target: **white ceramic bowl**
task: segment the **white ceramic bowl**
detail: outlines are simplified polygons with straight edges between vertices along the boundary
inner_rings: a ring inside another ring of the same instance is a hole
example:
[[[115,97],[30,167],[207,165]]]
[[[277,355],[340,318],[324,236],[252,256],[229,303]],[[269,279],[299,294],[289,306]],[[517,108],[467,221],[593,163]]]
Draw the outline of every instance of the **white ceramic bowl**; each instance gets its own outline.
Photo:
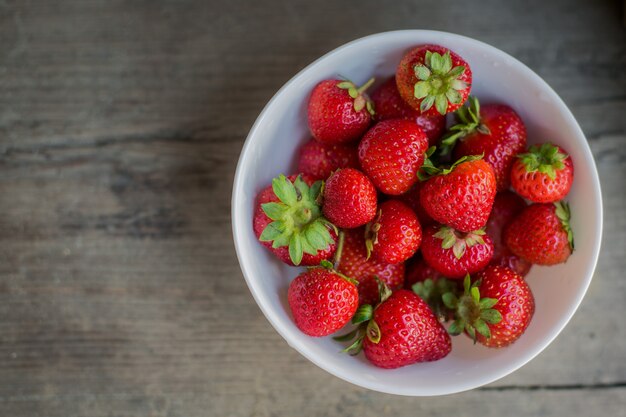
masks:
[[[541,78],[516,59],[487,44],[462,36],[436,31],[407,30],[377,34],[353,41],[323,56],[296,75],[279,90],[262,111],[248,135],[238,163],[232,198],[232,220],[234,239],[240,264],[251,293],[267,318],[288,344],[321,368],[351,383],[382,392],[412,396],[428,396],[454,393],[482,386],[505,376],[528,362],[552,342],[574,314],[590,283],[599,253],[602,229],[602,206],[600,186],[592,154],[582,131],[563,101]],[[410,47],[426,43],[439,44],[454,50],[468,61],[473,73],[472,93],[485,102],[497,101],[509,104],[519,113],[527,126],[529,143],[551,141],[567,149],[574,161],[575,179],[568,199],[572,210],[572,227],[575,234],[576,250],[567,263],[551,267],[534,266],[527,278],[536,299],[535,316],[525,334],[510,347],[497,350],[475,345],[465,336],[454,337],[452,351],[445,359],[432,363],[417,364],[394,370],[383,370],[370,365],[361,355],[354,357],[338,353],[343,346],[329,338],[311,338],[300,332],[293,323],[286,299],[288,284],[301,270],[283,265],[255,240],[252,223],[255,195],[277,175],[294,173],[297,148],[309,137],[306,119],[306,105],[310,91],[318,81],[342,75],[359,84],[373,76],[384,77],[393,74],[402,55]]]

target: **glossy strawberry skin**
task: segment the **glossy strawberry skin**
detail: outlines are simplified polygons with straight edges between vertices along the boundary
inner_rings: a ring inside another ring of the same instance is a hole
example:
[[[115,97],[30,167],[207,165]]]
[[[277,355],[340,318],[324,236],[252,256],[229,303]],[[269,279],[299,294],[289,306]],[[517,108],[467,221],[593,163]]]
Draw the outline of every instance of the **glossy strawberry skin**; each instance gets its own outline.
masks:
[[[354,142],[360,138],[368,128],[371,122],[371,117],[366,107],[357,112],[354,108],[354,100],[349,94],[347,89],[342,89],[337,86],[344,80],[325,80],[316,85],[311,94],[308,105],[308,122],[311,133],[317,140],[323,143],[333,144]]]
[[[272,221],[264,212],[262,208],[262,204],[272,202],[279,202],[278,198],[274,193],[271,185],[264,189],[257,195],[253,221],[253,230],[258,240],[263,231]],[[336,244],[337,234],[331,229],[329,229],[331,236],[336,242],[323,251],[318,251],[317,255],[312,255],[305,252],[299,266],[318,266],[322,260],[328,260],[332,258],[336,250]],[[277,248],[272,248],[272,242],[258,241],[267,248],[277,257],[283,262],[290,266],[294,266],[289,254],[288,246],[284,246]],[[301,174],[301,178],[310,186],[315,182],[315,178],[305,174]],[[297,175],[292,175],[288,177],[292,182],[296,179]]]
[[[356,286],[332,271],[322,268],[314,268],[297,276],[291,283],[288,290],[288,300],[296,326],[304,333],[310,336],[319,337],[331,334],[345,326],[351,319],[358,307],[358,292]]]
[[[388,200],[379,205],[380,217],[374,220],[374,223],[379,225],[380,228],[377,234],[371,255],[374,259],[382,263],[393,264],[403,262],[411,257],[418,249],[421,243],[422,235],[421,226],[415,213],[405,204],[400,201],[394,200]]]
[[[422,184],[419,180],[414,186],[405,193],[397,197],[401,201],[408,205],[416,214],[422,227],[431,224],[436,223],[434,219],[428,214],[421,204],[420,197]]]
[[[496,178],[498,191],[506,190],[510,185],[510,174],[513,163],[517,154],[524,151],[526,147],[526,129],[522,120],[512,108],[506,105],[498,104],[487,104],[480,107],[480,119],[482,124],[489,129],[490,134],[484,134],[477,130],[461,139],[457,144],[454,150],[454,161],[463,156],[484,154],[484,160],[492,166]]]
[[[494,246],[494,254],[491,260],[490,264],[504,266],[508,267],[523,277],[527,275],[532,265],[531,263],[513,254],[505,244],[503,238],[503,230],[526,206],[525,202],[521,197],[510,191],[505,191],[497,194],[495,198],[492,210],[485,229],[492,241]]]
[[[476,341],[486,346],[497,348],[508,346],[519,338],[526,330],[533,316],[535,308],[534,297],[529,287],[522,277],[508,268],[497,266],[490,266],[477,274],[476,279],[481,280],[478,287],[481,297],[498,299],[498,301],[493,308],[499,311],[503,318],[498,324],[489,324],[491,338],[486,338],[476,332]]]
[[[531,204],[522,211],[504,230],[504,242],[513,253],[531,263],[541,265],[552,265],[565,262],[572,253],[567,234],[555,212],[555,204]]]
[[[397,195],[407,192],[417,181],[417,173],[424,161],[424,154],[428,147],[428,140],[425,134],[416,124],[406,120],[395,119],[379,122],[366,133],[359,145],[359,158],[362,169],[372,181],[378,190],[388,195]]]
[[[427,279],[431,279],[434,281],[446,277],[426,263],[421,254],[418,254],[408,262],[406,266],[405,282],[404,289],[411,290],[413,285],[418,282],[422,282]]]
[[[433,236],[440,230],[440,226],[433,225],[425,228],[421,250],[424,260],[433,268],[445,276],[451,279],[462,279],[467,273],[472,274],[479,271],[488,265],[493,255],[493,244],[488,235],[483,235],[484,244],[479,243],[472,246],[468,246],[461,258],[457,259],[452,248],[446,249],[442,248],[442,239]]]
[[[381,263],[371,258],[368,261],[366,250],[364,235],[364,228],[345,230],[345,236],[344,245],[340,262],[337,268],[339,272],[358,281],[359,304],[376,304],[379,296],[378,291],[378,285],[375,279],[376,276],[385,283],[392,291],[402,288],[404,282],[405,266],[403,263],[395,264],[389,264]]]
[[[325,217],[335,225],[340,228],[353,228],[361,226],[372,220],[376,214],[377,204],[377,195],[375,187],[369,179],[360,171],[350,168],[346,168],[339,170],[332,174],[326,182],[324,190],[324,198],[322,210]]]
[[[560,170],[556,170],[556,175],[555,179],[551,179],[548,174],[537,171],[532,172],[528,172],[526,167],[520,159],[516,159],[513,163],[511,171],[511,184],[514,190],[521,196],[535,203],[549,203],[558,201],[564,198],[568,193],[573,182],[574,170],[572,158],[568,157],[564,162],[565,167]],[[569,154],[562,148],[557,146],[560,153]]]
[[[336,144],[325,144],[311,139],[300,148],[298,163],[298,171],[310,175],[315,178],[325,180],[330,176],[333,171],[340,168],[359,168],[358,153],[356,146]]]
[[[436,45],[421,45],[409,51],[401,60],[396,71],[396,81],[399,94],[407,104],[418,111],[420,110],[421,99],[417,99],[414,95],[414,87],[418,80],[415,74],[414,67],[419,64],[424,64],[427,51],[435,52],[444,55],[449,49]],[[446,114],[452,112],[462,106],[469,96],[472,79],[472,72],[468,63],[455,53],[450,51],[453,66],[465,66],[465,71],[458,79],[465,82],[469,85],[465,90],[459,92],[461,95],[461,101],[456,104],[448,103]],[[440,115],[433,105],[424,115],[431,116]]]
[[[375,119],[379,121],[391,119],[403,119],[415,122],[424,132],[428,138],[429,146],[435,146],[445,129],[446,125],[446,118],[438,113],[431,116],[426,115],[422,115],[419,111],[414,109],[405,102],[398,92],[395,77],[391,77],[379,86],[371,95],[371,99],[374,103],[376,111]]]
[[[363,348],[366,358],[373,364],[378,367],[389,369],[397,368],[419,362],[425,362],[439,360],[448,355],[451,349],[451,340],[447,332],[424,301],[412,292],[405,290],[398,290],[374,310],[373,319],[379,327],[381,336],[379,343],[374,343],[366,337],[363,343]]]
[[[491,211],[496,192],[496,180],[491,166],[483,160],[475,160],[461,163],[454,168],[452,172],[446,175],[437,175],[422,183],[420,194],[420,201],[425,210],[432,218],[440,223],[448,225],[459,231],[470,232],[484,227]]]

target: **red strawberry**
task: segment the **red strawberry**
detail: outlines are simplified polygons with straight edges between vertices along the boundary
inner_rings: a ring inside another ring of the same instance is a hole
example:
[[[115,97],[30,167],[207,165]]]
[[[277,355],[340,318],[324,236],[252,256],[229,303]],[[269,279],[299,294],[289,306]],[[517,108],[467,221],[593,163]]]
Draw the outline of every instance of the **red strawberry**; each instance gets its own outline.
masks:
[[[532,263],[542,265],[552,265],[565,262],[574,250],[573,233],[570,226],[570,213],[569,204],[562,202],[548,204],[532,204],[524,209],[504,230],[503,238],[509,249],[516,255]]]
[[[515,191],[523,197],[537,203],[549,203],[558,201],[565,197],[570,190],[573,180],[574,169],[572,160],[564,149],[555,145],[546,143],[539,146],[535,145],[530,147],[527,153],[519,154],[517,159],[513,164],[511,172],[511,183]]]
[[[353,142],[359,139],[365,132],[369,126],[374,113],[373,108],[364,91],[373,83],[373,79],[369,80],[365,85],[359,88],[349,81],[332,79],[320,82],[313,90],[308,105],[308,122],[311,133],[320,142],[332,144]]]
[[[522,277],[506,267],[496,266],[489,266],[478,274],[475,282],[471,285],[469,274],[464,281],[465,292],[460,298],[450,292],[443,296],[446,306],[456,310],[456,319],[447,330],[452,334],[459,334],[464,331],[476,341],[488,347],[498,348],[508,346],[519,338],[526,330],[533,316],[535,307],[534,298],[529,287]]]
[[[425,281],[428,279],[435,281],[446,277],[426,263],[421,253],[419,253],[406,264],[406,272],[404,288],[410,290],[416,283]]]
[[[358,153],[357,148],[354,146],[335,144],[324,144],[312,139],[306,143],[301,147],[298,164],[298,171],[312,176],[316,178],[326,180],[334,170],[341,168],[359,168]]]
[[[363,170],[381,192],[386,194],[399,195],[409,190],[418,180],[417,173],[424,161],[424,154],[428,146],[428,139],[422,130],[414,123],[400,119],[379,122],[366,133],[359,145],[359,159]]]
[[[342,228],[353,228],[364,225],[373,219],[376,215],[377,201],[377,195],[375,187],[372,183],[364,174],[357,170],[350,168],[345,168],[337,171],[329,177],[324,187],[323,213],[335,226]]]
[[[296,326],[305,334],[317,337],[329,335],[344,327],[350,320],[358,308],[358,293],[356,285],[334,271],[321,267],[316,267],[300,274],[291,283],[288,290],[288,300]]]
[[[379,262],[373,259],[367,259],[367,255],[364,236],[364,228],[344,230],[345,235],[343,247],[339,263],[337,267],[338,271],[360,282],[358,286],[360,304],[374,304],[378,300],[379,292],[378,285],[376,281],[376,276],[389,287],[393,290],[401,289],[404,283],[405,267],[403,263],[395,264],[388,264]]]
[[[509,188],[511,167],[517,154],[523,151],[526,146],[526,129],[521,119],[511,107],[501,104],[488,104],[481,107],[476,97],[470,97],[469,101],[470,105],[459,108],[456,113],[459,123],[450,128],[450,133],[444,137],[440,151],[440,155],[446,155],[454,147],[453,159],[458,159],[464,156],[484,154],[484,160],[492,166],[496,178],[498,192]]]
[[[293,175],[288,178],[281,175],[272,181],[272,185],[261,191],[257,196],[253,225],[255,234],[262,245],[268,248],[280,259],[287,264],[308,266],[319,265],[320,261],[331,258],[335,253],[337,235],[333,227],[321,214],[321,208],[317,202],[322,183],[321,181],[315,182],[313,178],[307,175]]]
[[[494,254],[490,264],[497,265],[506,266],[523,276],[527,275],[532,265],[531,263],[513,254],[503,241],[503,230],[526,206],[525,200],[509,190],[496,194],[491,214],[487,223],[486,230],[487,235],[491,238],[494,245]]]
[[[429,146],[435,146],[445,129],[446,123],[445,116],[438,114],[430,116],[426,115],[422,115],[419,111],[414,109],[405,102],[398,92],[395,77],[391,77],[377,88],[371,95],[371,99],[374,104],[376,111],[375,119],[379,121],[390,119],[403,119],[413,121],[422,129],[428,138],[429,142]]]
[[[475,157],[463,157],[449,168],[443,170],[434,168],[429,172],[438,174],[426,180],[422,185],[420,196],[421,204],[429,215],[440,223],[448,225],[460,231],[469,232],[484,227],[488,219],[496,193],[496,180],[491,166],[483,160]]]
[[[434,219],[428,214],[422,206],[420,200],[420,193],[422,184],[419,180],[411,189],[397,198],[402,201],[410,207],[416,214],[418,218],[421,225],[424,226],[430,224],[436,223]]]
[[[400,62],[396,72],[396,82],[400,95],[410,106],[426,115],[445,114],[456,110],[467,100],[470,92],[472,80],[472,73],[470,67],[460,56],[446,48],[435,45],[423,45],[415,48],[406,53]]]
[[[420,245],[422,237],[421,227],[416,215],[408,206],[401,202],[396,200],[387,200],[379,206],[379,215],[371,222],[366,226],[366,245],[368,252],[376,260],[383,263],[394,264],[403,262],[412,256],[416,252]]]
[[[421,250],[424,260],[432,267],[448,278],[462,279],[466,274],[478,272],[488,264],[493,255],[493,243],[483,230],[477,230],[469,233],[459,232],[447,226],[440,226],[432,225],[425,229]]]

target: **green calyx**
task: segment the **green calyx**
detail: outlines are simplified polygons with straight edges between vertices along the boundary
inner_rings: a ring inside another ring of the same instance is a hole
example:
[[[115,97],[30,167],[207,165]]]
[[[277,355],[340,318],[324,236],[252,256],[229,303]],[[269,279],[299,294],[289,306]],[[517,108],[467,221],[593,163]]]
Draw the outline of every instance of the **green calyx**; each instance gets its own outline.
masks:
[[[468,100],[469,105],[460,107],[454,114],[460,122],[450,127],[448,132],[442,139],[438,152],[439,156],[444,156],[449,155],[456,144],[458,140],[472,133],[477,132],[488,135],[491,133],[487,126],[481,123],[480,114],[480,103],[476,97],[471,96]]]
[[[337,84],[337,87],[344,90],[347,90],[349,95],[353,100],[354,104],[354,110],[358,112],[365,108],[371,116],[374,116],[375,114],[373,103],[367,96],[365,92],[374,82],[376,78],[370,78],[364,85],[360,87],[356,86],[353,82],[347,80],[341,82]]]
[[[272,242],[272,248],[288,246],[290,258],[294,265],[299,265],[305,252],[315,256],[318,251],[327,249],[334,241],[328,228],[336,229],[336,227],[322,216],[321,209],[318,199],[323,183],[322,181],[317,181],[309,187],[299,175],[293,183],[282,174],[272,180],[272,188],[274,193],[280,201],[262,204],[262,210],[272,221],[262,232],[259,240],[265,242]]]
[[[549,143],[545,143],[541,145],[534,145],[529,148],[528,152],[517,155],[525,166],[528,173],[529,172],[538,172],[546,174],[550,179],[554,180],[556,177],[556,172],[565,168],[564,161],[569,157],[567,154],[560,152],[558,147]]]
[[[462,163],[475,161],[483,158],[484,154],[478,155],[472,155],[464,156],[460,158],[447,168],[440,166],[438,166],[433,163],[432,156],[436,150],[435,146],[429,148],[425,154],[424,162],[417,175],[420,181],[425,181],[437,175],[447,175],[453,171],[456,167]]]
[[[570,208],[568,203],[562,201],[554,203],[555,207],[555,213],[560,221],[563,228],[567,234],[569,245],[572,252],[574,251],[574,241],[573,232],[570,225],[571,213]]]
[[[369,259],[373,250],[374,245],[378,243],[378,232],[380,231],[381,225],[379,222],[383,212],[379,209],[376,216],[371,222],[366,225],[365,232],[365,238],[366,254],[366,259]]]
[[[485,234],[485,230],[483,229],[476,230],[468,233],[460,232],[448,226],[442,226],[438,232],[433,235],[435,237],[442,240],[441,247],[444,249],[448,249],[452,248],[454,254],[457,259],[460,259],[464,254],[467,248],[479,244],[485,244],[483,237]]]
[[[426,112],[434,105],[439,113],[443,115],[447,114],[448,103],[455,104],[459,104],[462,100],[462,96],[460,92],[468,88],[468,84],[458,78],[467,70],[464,65],[453,67],[450,51],[447,51],[443,56],[436,52],[427,51],[425,55],[424,64],[415,65],[414,69],[415,75],[419,81],[414,86],[414,97],[422,100],[420,104],[420,112]]]
[[[498,310],[493,308],[499,301],[493,298],[481,298],[478,286],[481,285],[479,281],[472,283],[469,274],[464,278],[464,293],[459,297],[451,291],[441,296],[446,307],[454,311],[454,322],[449,326],[448,331],[451,335],[457,335],[466,331],[476,344],[477,333],[486,338],[491,338],[490,324],[498,324],[502,319],[502,315]]]
[[[347,276],[340,272],[336,270],[332,263],[326,260],[322,260],[318,266],[309,267],[309,270],[317,268],[323,268],[328,270],[354,285],[358,287],[359,283],[356,279]]]
[[[448,319],[450,310],[447,309],[442,299],[443,294],[450,293],[450,292],[454,293],[456,289],[456,284],[445,278],[433,279],[429,278],[423,281],[418,282],[412,286],[412,291],[429,304],[439,321],[444,322]]]

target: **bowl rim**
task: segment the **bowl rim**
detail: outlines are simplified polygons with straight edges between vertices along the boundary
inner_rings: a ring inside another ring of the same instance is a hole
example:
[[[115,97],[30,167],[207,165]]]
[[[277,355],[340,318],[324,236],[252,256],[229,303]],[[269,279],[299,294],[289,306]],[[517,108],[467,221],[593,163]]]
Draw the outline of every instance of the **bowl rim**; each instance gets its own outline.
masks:
[[[233,239],[239,264],[249,289],[255,301],[267,319],[274,328],[289,345],[314,364],[335,376],[354,385],[385,393],[406,396],[426,396],[445,395],[467,391],[496,381],[512,373],[533,359],[554,341],[574,315],[587,291],[593,277],[598,261],[603,231],[603,207],[600,182],[594,158],[585,135],[569,108],[547,82],[523,63],[500,49],[481,41],[465,36],[443,31],[412,29],[381,32],[365,36],[341,45],[318,58],[301,70],[284,84],[267,103],[255,121],[246,138],[237,163],[233,184],[231,200],[231,216]],[[244,252],[239,242],[243,237],[243,230],[246,226],[237,222],[237,208],[240,204],[239,200],[244,180],[242,168],[246,154],[259,127],[268,116],[268,111],[283,92],[328,58],[340,54],[348,49],[375,39],[387,37],[391,38],[405,35],[418,37],[426,35],[436,35],[445,36],[452,40],[457,39],[464,41],[479,49],[488,49],[500,59],[509,61],[528,77],[533,78],[558,106],[566,121],[587,144],[583,152],[584,157],[592,168],[593,198],[599,209],[599,215],[595,220],[595,227],[599,232],[592,246],[591,261],[588,266],[585,280],[581,284],[573,301],[549,334],[516,360],[505,367],[498,368],[476,383],[476,379],[472,379],[470,384],[460,381],[448,390],[442,390],[435,393],[417,392],[408,388],[400,390],[391,389],[386,385],[377,381],[364,379],[360,380],[354,377],[352,372],[323,363],[311,351],[305,342],[290,339],[287,331],[283,329],[276,314],[261,301],[260,291],[253,278],[253,273],[247,264]]]

